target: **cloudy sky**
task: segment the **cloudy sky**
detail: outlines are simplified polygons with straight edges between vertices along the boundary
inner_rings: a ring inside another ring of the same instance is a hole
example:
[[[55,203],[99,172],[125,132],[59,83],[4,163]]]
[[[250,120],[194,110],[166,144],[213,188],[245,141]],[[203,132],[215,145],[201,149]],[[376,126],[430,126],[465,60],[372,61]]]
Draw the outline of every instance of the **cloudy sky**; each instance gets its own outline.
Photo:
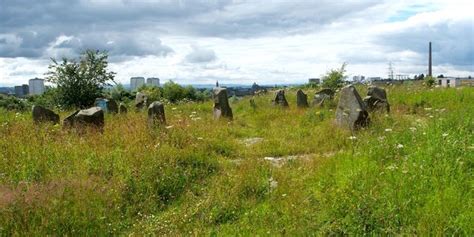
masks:
[[[34,77],[43,77],[51,58],[76,57],[83,49],[109,50],[111,70],[117,72],[116,80],[127,85],[131,76],[158,77],[163,81],[172,80],[185,84],[214,83],[217,79],[222,83],[256,83],[265,84],[306,82],[309,77],[320,77],[328,70],[347,62],[348,75],[387,76],[388,63],[392,62],[395,74],[412,74],[426,73],[428,41],[433,41],[434,73],[455,76],[474,75],[474,17],[471,0],[452,0],[438,1],[416,0],[321,0],[315,1],[303,0],[96,0],[0,0],[0,85],[7,86],[23,83]]]

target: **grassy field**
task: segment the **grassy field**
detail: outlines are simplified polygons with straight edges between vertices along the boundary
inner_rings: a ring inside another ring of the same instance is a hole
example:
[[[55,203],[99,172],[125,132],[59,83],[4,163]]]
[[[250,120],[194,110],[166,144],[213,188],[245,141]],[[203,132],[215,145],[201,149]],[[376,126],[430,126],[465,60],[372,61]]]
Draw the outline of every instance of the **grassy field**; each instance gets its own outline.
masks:
[[[281,109],[270,105],[272,94],[256,97],[257,109],[250,108],[249,98],[231,102],[234,114],[234,121],[214,121],[212,117],[212,102],[165,105],[168,127],[151,131],[146,127],[146,112],[106,116],[105,133],[90,133],[80,136],[56,126],[34,127],[30,113],[0,112],[0,236],[87,235],[95,236],[112,235],[262,235],[391,234],[426,235],[474,235],[473,163],[474,159],[474,88],[448,89],[429,89],[413,86],[387,87],[391,114],[371,114],[371,127],[352,134],[333,125],[335,107],[296,109],[295,89],[286,92],[291,108]],[[279,164],[269,158],[282,157]],[[363,96],[365,88],[358,88]]]

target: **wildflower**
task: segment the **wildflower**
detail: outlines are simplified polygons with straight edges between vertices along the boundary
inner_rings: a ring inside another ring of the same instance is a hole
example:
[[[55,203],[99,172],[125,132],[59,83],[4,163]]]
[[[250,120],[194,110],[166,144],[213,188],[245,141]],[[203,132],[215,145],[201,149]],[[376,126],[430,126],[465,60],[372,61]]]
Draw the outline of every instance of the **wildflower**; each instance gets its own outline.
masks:
[[[400,149],[404,147],[404,145],[402,144],[398,144],[397,147],[397,149]]]
[[[414,127],[410,127],[409,129],[413,132],[415,132],[417,129]]]
[[[356,136],[351,136],[347,138],[351,140],[356,140],[357,139]]]
[[[192,111],[192,114],[196,114],[197,112],[196,111]]]
[[[442,137],[447,137],[449,134],[448,133],[444,133],[443,132]]]
[[[385,138],[385,136],[382,136],[378,137],[378,140],[383,141]]]
[[[197,140],[203,140],[203,137],[197,137]]]
[[[431,118],[434,118],[434,116],[432,115],[428,116]]]
[[[172,110],[176,110],[178,108],[174,107],[173,106]]]
[[[433,109],[431,108],[424,108],[425,111],[431,111]]]
[[[388,128],[384,130],[386,131],[384,132],[390,132],[394,131],[390,128]]]
[[[166,126],[166,129],[170,129],[174,127],[173,125],[169,125],[171,126]]]
[[[270,177],[269,180],[270,188],[273,189],[277,187],[278,186],[278,182],[277,181],[272,178],[274,177]]]

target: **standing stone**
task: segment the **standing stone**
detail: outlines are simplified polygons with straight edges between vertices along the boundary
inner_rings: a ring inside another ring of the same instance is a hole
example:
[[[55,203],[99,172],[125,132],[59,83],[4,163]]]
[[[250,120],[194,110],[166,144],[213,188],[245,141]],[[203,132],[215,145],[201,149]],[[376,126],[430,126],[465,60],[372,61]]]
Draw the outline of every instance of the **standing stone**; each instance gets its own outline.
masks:
[[[41,106],[34,105],[32,108],[32,112],[33,120],[35,123],[50,122],[54,124],[58,124],[60,119],[58,114],[57,114],[52,111]]]
[[[104,114],[103,110],[99,107],[94,107],[84,110],[80,110],[74,117],[74,121],[73,126],[85,127],[85,126],[97,128],[103,130],[104,124]]]
[[[320,106],[320,107],[324,106],[325,102],[332,99],[335,93],[332,89],[326,88],[318,92],[317,91],[313,99],[313,105],[316,106]]]
[[[213,113],[215,119],[218,119],[222,117],[229,119],[233,119],[233,113],[228,101],[227,90],[226,88],[221,88],[217,87],[213,89],[214,108]]]
[[[336,124],[341,127],[345,128],[349,128],[351,130],[355,130],[368,125],[369,121],[368,112],[366,111],[366,107],[355,87],[351,86],[345,86],[341,91],[340,99],[337,107],[336,114]]]
[[[297,107],[304,108],[309,106],[308,103],[307,99],[307,95],[300,89],[297,92]]]
[[[165,113],[163,104],[157,101],[151,103],[148,108],[148,124],[150,128],[152,128],[158,126],[165,125],[166,123]]]
[[[122,114],[127,114],[128,111],[127,108],[124,103],[120,103],[119,108],[119,113]]]
[[[281,89],[276,92],[276,96],[274,100],[273,99],[273,104],[275,105],[279,105],[283,107],[288,107],[289,105],[285,97],[285,91]]]
[[[364,103],[365,103],[369,112],[376,111],[385,111],[388,113],[390,110],[390,106],[388,102],[386,93],[385,89],[374,86],[372,86],[368,88],[367,96],[364,99]]]
[[[135,100],[135,107],[137,110],[141,110],[142,109],[146,106],[147,102],[147,97],[144,93],[138,92],[137,92]]]
[[[75,117],[79,112],[81,110],[78,110],[74,112],[68,116],[63,120],[63,127],[68,128],[73,127],[74,125]]]

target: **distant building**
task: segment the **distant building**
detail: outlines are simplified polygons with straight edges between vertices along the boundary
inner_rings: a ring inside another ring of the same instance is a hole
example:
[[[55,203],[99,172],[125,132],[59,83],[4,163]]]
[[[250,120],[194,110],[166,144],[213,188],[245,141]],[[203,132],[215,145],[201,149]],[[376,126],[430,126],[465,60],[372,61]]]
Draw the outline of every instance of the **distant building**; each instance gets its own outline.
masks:
[[[353,76],[353,81],[356,82],[364,82],[365,80],[365,76],[361,75],[355,75],[357,76]]]
[[[160,80],[161,79],[157,78],[151,77],[153,78],[147,78],[146,84],[149,86],[153,86],[158,87],[160,86]]]
[[[29,80],[29,94],[32,95],[40,95],[44,93],[45,89],[44,83],[44,79],[35,78]]]
[[[321,83],[321,79],[319,78],[309,78],[308,81],[309,84],[315,84],[317,85]]]
[[[438,85],[440,85],[442,87],[457,87],[461,86],[461,79],[457,78],[438,78]]]
[[[145,78],[143,77],[132,77],[130,80],[130,87],[132,91],[137,90],[137,89],[145,84]]]
[[[29,93],[29,86],[25,84],[24,84],[20,86],[15,86],[14,89],[15,96],[23,98],[24,97],[28,95]]]

